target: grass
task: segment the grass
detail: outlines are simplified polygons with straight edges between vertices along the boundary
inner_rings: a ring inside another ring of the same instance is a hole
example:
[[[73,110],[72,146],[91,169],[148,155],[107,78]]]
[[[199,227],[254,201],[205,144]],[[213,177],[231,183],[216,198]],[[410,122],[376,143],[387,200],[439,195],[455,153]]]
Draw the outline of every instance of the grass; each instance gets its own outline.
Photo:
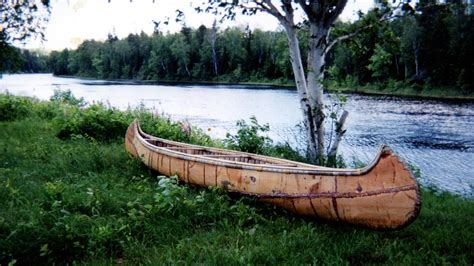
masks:
[[[323,264],[446,264],[471,265],[474,261],[474,202],[449,194],[423,189],[423,207],[420,215],[414,223],[401,231],[379,232],[344,225],[304,219],[251,199],[228,194],[218,189],[202,189],[180,184],[175,179],[162,177],[144,167],[140,162],[126,154],[121,138],[104,141],[75,134],[69,138],[61,139],[57,137],[60,127],[57,119],[50,116],[38,116],[37,112],[21,113],[18,117],[8,116],[8,121],[0,122],[0,265],[12,263],[23,264],[198,264]],[[40,102],[30,101],[33,112]]]

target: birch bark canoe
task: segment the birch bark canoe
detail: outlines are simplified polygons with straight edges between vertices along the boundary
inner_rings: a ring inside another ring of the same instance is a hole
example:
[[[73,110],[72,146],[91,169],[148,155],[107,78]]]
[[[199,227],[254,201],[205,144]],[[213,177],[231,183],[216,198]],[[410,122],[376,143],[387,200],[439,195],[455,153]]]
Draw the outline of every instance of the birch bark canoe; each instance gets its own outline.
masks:
[[[229,191],[256,197],[263,201],[271,203],[300,215],[347,223],[379,230],[403,228],[416,219],[421,209],[421,197],[419,185],[405,163],[386,146],[382,146],[378,154],[371,164],[359,169],[340,169],[323,167],[248,153],[193,145],[167,140],[144,133],[135,120],[128,128],[125,138],[125,147],[130,154],[141,159],[144,164],[166,176],[176,175],[183,182],[205,187],[214,186],[221,187]]]

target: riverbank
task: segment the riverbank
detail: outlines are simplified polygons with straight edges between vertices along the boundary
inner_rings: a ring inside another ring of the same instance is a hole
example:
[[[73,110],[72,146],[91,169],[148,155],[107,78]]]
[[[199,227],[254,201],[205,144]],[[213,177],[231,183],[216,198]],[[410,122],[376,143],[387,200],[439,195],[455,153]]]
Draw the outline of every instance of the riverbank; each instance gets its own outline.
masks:
[[[294,83],[288,82],[285,83],[264,81],[260,82],[250,82],[252,81],[244,82],[216,81],[194,80],[151,80],[129,79],[101,79],[90,77],[77,76],[61,75],[55,75],[53,76],[64,78],[78,78],[88,80],[92,80],[96,81],[101,80],[108,82],[122,84],[127,84],[150,85],[186,85],[190,86],[195,85],[218,86],[223,85],[232,85],[253,86],[266,88],[270,87],[276,89],[282,88],[287,89],[296,89]]]
[[[465,101],[474,101],[474,94],[468,95],[462,93],[456,90],[449,90],[449,88],[420,88],[416,89],[410,86],[404,86],[396,88],[385,87],[385,89],[379,85],[367,85],[353,88],[340,86],[333,86],[328,89],[328,91],[332,92],[349,93],[353,93],[365,95],[384,96],[391,96],[409,98],[425,99],[442,100]]]
[[[354,86],[350,87],[330,84],[326,90],[333,93],[346,93],[367,95],[380,96],[390,96],[406,98],[415,98],[424,99],[443,100],[466,101],[474,101],[474,94],[465,94],[453,88],[434,88],[428,87],[403,85],[395,87],[394,86],[376,85]],[[279,89],[289,89],[296,90],[294,82],[288,81],[283,83],[278,80],[272,82],[267,80],[263,81],[233,82],[220,81],[180,80],[148,80],[126,79],[121,79],[107,80],[88,77],[59,75],[56,77],[67,78],[79,78],[89,80],[103,80],[111,83],[124,84],[159,85],[204,85],[209,86],[232,85],[237,85]]]
[[[142,120],[155,119],[143,124],[151,132],[182,138],[194,143],[218,144],[197,131],[193,136],[181,135],[179,125],[164,118],[153,117],[142,110],[123,112],[96,105],[81,109],[75,108],[65,96],[55,102],[38,101],[20,97],[0,95],[0,195],[0,265],[15,262],[19,264],[71,264],[75,262],[82,264],[193,264],[197,263],[212,264],[442,264],[470,265],[474,260],[474,201],[423,188],[423,204],[420,215],[415,222],[403,230],[390,232],[377,232],[345,225],[304,219],[247,198],[237,197],[215,189],[203,189],[176,183],[173,179],[165,179],[144,167],[139,161],[128,156],[123,146],[122,130],[133,116],[141,116]]]

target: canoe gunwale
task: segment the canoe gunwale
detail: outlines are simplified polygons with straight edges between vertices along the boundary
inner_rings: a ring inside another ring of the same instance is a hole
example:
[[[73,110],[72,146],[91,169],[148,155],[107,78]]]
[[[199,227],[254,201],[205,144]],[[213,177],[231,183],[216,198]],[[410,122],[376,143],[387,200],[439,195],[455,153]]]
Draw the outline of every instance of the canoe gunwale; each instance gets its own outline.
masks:
[[[208,147],[172,141],[153,136],[146,133],[141,129],[138,122],[134,121],[133,123],[135,132],[135,137],[143,145],[147,148],[155,152],[180,159],[190,161],[237,169],[251,170],[272,172],[294,174],[324,175],[333,176],[358,176],[366,174],[374,168],[380,160],[383,155],[388,154],[394,154],[387,145],[382,145],[373,161],[363,168],[355,169],[339,169],[315,166],[278,158],[277,160],[286,163],[292,163],[298,165],[303,165],[309,167],[295,167],[266,164],[256,164],[232,161],[217,158],[205,157],[201,155],[195,155],[186,153],[157,146],[152,144],[145,140],[144,135],[149,139],[156,140],[178,146],[186,146],[192,148],[198,148],[212,150],[219,152],[232,152],[265,159],[275,160],[276,158],[248,153],[223,149]]]

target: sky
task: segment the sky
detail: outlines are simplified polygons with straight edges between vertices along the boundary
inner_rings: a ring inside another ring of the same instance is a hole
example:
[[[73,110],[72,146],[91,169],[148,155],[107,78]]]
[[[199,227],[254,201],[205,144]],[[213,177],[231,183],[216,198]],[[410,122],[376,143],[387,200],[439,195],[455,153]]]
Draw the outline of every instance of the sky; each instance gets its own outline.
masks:
[[[194,7],[201,4],[204,0],[154,0],[132,0],[110,0],[110,4],[107,0],[51,0],[51,13],[45,33],[46,41],[41,41],[37,39],[32,39],[22,47],[33,49],[52,50],[61,50],[65,48],[75,48],[83,41],[89,39],[104,40],[110,32],[122,39],[131,33],[139,33],[143,31],[149,34],[153,32],[154,25],[152,21],[162,21],[169,17],[171,22],[167,26],[162,24],[161,31],[166,32],[176,32],[181,28],[181,24],[174,22],[177,8],[184,12],[187,26],[196,28],[203,24],[209,28],[215,19],[214,15],[194,12]],[[235,21],[228,21],[219,28],[225,28],[229,26],[239,26],[244,27],[248,24],[252,29],[259,28],[265,30],[273,30],[278,29],[278,22],[272,16],[261,13],[255,16],[238,16]],[[365,12],[373,5],[373,0],[350,0],[340,18],[346,20],[354,19],[358,10]]]

